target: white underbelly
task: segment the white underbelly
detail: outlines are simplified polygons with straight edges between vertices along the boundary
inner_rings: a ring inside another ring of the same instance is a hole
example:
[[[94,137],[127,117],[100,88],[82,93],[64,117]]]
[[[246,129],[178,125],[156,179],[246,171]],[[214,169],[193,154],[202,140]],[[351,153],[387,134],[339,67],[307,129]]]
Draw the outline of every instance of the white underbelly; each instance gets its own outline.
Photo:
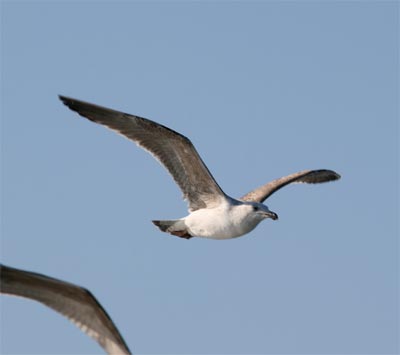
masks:
[[[235,238],[241,236],[246,233],[233,227],[234,228],[218,228],[218,226],[214,226],[217,228],[210,228],[210,226],[205,226],[197,225],[192,228],[190,228],[190,234],[197,237],[213,239],[228,239]]]
[[[197,237],[215,239],[229,239],[238,237],[243,235],[254,229],[255,225],[251,226],[244,223],[239,223],[243,221],[233,220],[228,212],[223,209],[202,209],[194,212],[185,218],[185,223],[188,228],[190,234]]]

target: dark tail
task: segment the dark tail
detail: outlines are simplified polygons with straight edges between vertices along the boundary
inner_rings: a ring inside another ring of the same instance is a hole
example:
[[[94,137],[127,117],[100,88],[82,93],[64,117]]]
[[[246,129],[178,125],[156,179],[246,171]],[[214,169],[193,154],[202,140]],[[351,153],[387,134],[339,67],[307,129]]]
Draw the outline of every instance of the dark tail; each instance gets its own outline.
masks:
[[[183,220],[153,220],[152,222],[162,231],[183,238],[188,239],[192,237],[189,233]]]
[[[168,232],[168,229],[174,225],[177,221],[178,220],[152,220],[153,224],[157,226],[160,230],[164,232]]]

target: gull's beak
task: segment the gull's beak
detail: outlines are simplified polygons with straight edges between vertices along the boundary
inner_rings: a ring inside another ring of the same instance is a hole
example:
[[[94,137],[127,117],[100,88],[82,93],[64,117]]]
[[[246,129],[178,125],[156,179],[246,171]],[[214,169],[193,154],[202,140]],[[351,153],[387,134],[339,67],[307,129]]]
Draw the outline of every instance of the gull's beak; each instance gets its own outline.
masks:
[[[270,219],[276,220],[278,219],[278,215],[275,213],[271,211],[265,213],[267,217],[272,218]]]

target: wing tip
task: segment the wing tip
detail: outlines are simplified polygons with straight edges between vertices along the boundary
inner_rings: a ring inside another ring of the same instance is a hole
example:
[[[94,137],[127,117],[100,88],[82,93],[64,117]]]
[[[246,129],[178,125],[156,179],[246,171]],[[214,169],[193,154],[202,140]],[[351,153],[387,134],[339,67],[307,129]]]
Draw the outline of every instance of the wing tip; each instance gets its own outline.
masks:
[[[325,170],[325,172],[329,174],[329,176],[327,181],[335,181],[341,179],[341,175],[336,172],[332,170]]]
[[[65,105],[70,108],[73,104],[73,103],[75,100],[69,97],[61,95],[58,95],[58,97],[62,102]]]
[[[77,113],[81,116],[87,118],[88,120],[96,122],[97,121],[93,119],[89,113],[92,113],[94,110],[99,109],[103,109],[102,107],[83,101],[79,100],[69,97],[61,95],[58,95],[59,99],[61,100],[63,104],[71,110]]]

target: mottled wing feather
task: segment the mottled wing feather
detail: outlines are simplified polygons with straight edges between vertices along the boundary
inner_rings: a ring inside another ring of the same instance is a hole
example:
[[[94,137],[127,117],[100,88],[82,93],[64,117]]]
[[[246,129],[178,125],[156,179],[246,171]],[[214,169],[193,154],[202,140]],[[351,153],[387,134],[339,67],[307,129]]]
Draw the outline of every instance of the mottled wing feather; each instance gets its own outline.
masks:
[[[82,116],[94,122],[104,125],[113,130],[134,141],[140,146],[151,153],[159,162],[163,164],[172,176],[184,194],[184,198],[188,200],[190,211],[212,206],[218,204],[225,195],[216,182],[197,152],[195,148],[188,138],[170,129],[155,122],[141,117],[128,114],[106,108],[70,98],[59,96],[65,105]]]
[[[245,201],[259,202],[261,203],[265,200],[275,192],[281,188],[289,184],[294,183],[309,183],[313,184],[326,182],[340,179],[340,175],[335,172],[331,170],[326,170],[323,169],[319,170],[307,170],[299,172],[286,176],[276,179],[268,183],[253,190],[239,199]]]
[[[127,355],[131,354],[129,349],[115,325],[105,310],[92,294],[88,290],[66,282],[35,273],[21,270],[2,265],[0,265],[0,293],[23,297],[37,301],[49,307],[65,316],[88,335],[98,342],[103,349],[109,354],[122,354]]]

